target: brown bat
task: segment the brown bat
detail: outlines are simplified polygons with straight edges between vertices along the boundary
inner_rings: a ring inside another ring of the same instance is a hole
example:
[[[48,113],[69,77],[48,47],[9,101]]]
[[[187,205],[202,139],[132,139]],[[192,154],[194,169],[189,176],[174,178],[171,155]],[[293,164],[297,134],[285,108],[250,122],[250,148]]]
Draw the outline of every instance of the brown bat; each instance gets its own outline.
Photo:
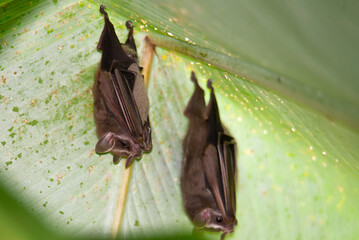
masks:
[[[130,165],[133,159],[141,157],[143,152],[147,152],[152,149],[151,130],[149,116],[149,102],[143,76],[141,73],[141,68],[138,64],[136,45],[133,36],[133,24],[129,21],[126,22],[126,26],[129,30],[127,41],[122,45],[118,39],[113,25],[110,21],[103,5],[100,5],[100,13],[104,15],[105,24],[97,47],[98,50],[102,51],[102,58],[95,76],[94,84],[92,89],[94,98],[94,116],[99,140],[96,145],[95,151],[100,154],[112,152],[114,165],[118,163],[121,157],[127,158],[126,163],[126,168]]]
[[[221,123],[217,103],[212,85],[212,80],[208,80],[207,87],[211,90],[210,99],[208,106],[205,105],[204,96],[204,92],[199,85],[193,71],[192,74],[192,80],[195,86],[194,92],[185,110],[184,114],[189,120],[189,128],[183,144],[184,155],[181,176],[181,188],[185,210],[187,214],[195,226],[195,229],[203,229],[213,231],[223,231],[221,239],[224,239],[225,235],[233,231],[237,222],[235,214],[236,210],[236,195],[235,191],[236,175],[236,141],[226,132]]]

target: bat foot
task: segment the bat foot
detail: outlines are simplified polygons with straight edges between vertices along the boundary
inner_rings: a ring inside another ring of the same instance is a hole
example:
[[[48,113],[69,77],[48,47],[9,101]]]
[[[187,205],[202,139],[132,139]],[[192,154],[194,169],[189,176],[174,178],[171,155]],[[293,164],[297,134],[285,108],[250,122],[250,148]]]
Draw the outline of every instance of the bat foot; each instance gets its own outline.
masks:
[[[127,22],[126,20],[126,25],[127,29],[133,29],[133,25],[132,21],[128,20]]]
[[[108,15],[107,14],[105,11],[106,7],[102,4],[100,7],[100,13],[104,15]]]

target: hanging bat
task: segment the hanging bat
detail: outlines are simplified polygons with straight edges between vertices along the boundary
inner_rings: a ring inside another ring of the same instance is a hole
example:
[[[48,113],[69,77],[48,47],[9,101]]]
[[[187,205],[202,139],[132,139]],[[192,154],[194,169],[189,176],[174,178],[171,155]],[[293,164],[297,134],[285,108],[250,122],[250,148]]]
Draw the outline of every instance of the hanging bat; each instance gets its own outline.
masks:
[[[94,116],[96,124],[97,134],[99,140],[96,145],[95,150],[98,154],[112,153],[114,165],[118,163],[121,157],[127,158],[126,163],[126,169],[135,158],[140,158],[143,152],[147,152],[152,149],[151,130],[149,116],[149,102],[143,77],[138,62],[136,45],[133,36],[133,24],[129,21],[126,22],[126,26],[129,30],[128,37],[125,44],[121,44],[116,35],[113,24],[111,23],[103,5],[100,5],[100,13],[104,15],[105,24],[97,47],[98,50],[102,51],[102,58],[95,76],[94,84],[92,89],[94,98]]]
[[[193,71],[192,73],[192,80],[195,86],[194,92],[185,110],[184,114],[189,120],[189,128],[183,144],[183,149],[184,155],[181,176],[181,188],[184,205],[186,213],[194,224],[195,229],[203,229],[213,231],[222,231],[221,239],[224,239],[225,235],[233,231],[234,227],[237,223],[235,215],[236,209],[236,196],[235,192],[236,174],[236,142],[227,132],[221,124],[217,103],[212,85],[212,80],[208,80],[207,87],[211,90],[210,101],[206,107],[204,97],[204,92],[199,85]]]

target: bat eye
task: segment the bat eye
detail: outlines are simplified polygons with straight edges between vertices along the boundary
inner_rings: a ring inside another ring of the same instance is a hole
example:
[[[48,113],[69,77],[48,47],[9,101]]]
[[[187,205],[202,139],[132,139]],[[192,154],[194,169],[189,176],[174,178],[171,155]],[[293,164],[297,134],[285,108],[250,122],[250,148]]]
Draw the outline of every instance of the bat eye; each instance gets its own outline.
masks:
[[[220,223],[224,222],[223,221],[222,217],[219,216],[216,218],[216,222]]]

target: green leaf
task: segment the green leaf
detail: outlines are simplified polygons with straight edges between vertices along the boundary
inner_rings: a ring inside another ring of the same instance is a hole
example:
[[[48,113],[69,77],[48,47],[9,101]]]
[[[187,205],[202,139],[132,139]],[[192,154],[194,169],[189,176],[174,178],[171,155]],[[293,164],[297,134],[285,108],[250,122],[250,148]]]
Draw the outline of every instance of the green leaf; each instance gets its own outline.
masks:
[[[284,2],[280,1],[241,1],[235,0],[217,1],[213,0],[185,1],[146,1],[145,5],[142,0],[124,1],[103,0],[97,2],[113,8],[123,15],[137,19],[142,23],[142,29],[156,32],[171,38],[157,43],[168,48],[179,50],[191,55],[196,51],[196,47],[206,50],[213,50],[218,56],[207,56],[216,63],[212,65],[238,75],[244,77],[299,103],[304,104],[324,114],[332,119],[338,120],[359,130],[359,103],[357,95],[359,88],[359,70],[356,66],[359,61],[359,55],[356,46],[359,39],[359,32],[356,27],[359,23],[359,18],[357,12],[359,5],[354,1],[334,1],[318,0],[314,2],[309,0]],[[200,51],[195,58],[201,59],[206,58]],[[184,45],[178,43],[175,39],[182,41]]]
[[[237,202],[238,227],[228,238],[289,239],[354,239],[359,236],[358,217],[359,188],[358,184],[359,154],[358,149],[359,133],[303,106],[310,103],[322,112],[333,104],[333,117],[354,127],[358,120],[357,101],[352,93],[359,89],[353,80],[357,70],[338,62],[355,59],[354,51],[343,56],[347,45],[338,45],[339,50],[330,48],[326,55],[309,42],[302,42],[305,36],[325,23],[325,16],[336,8],[329,4],[315,15],[304,15],[309,3],[301,5],[298,15],[318,24],[312,28],[301,22],[296,25],[289,11],[294,5],[280,5],[240,8],[234,2],[228,2],[228,7],[234,4],[231,14],[223,14],[222,6],[189,2],[180,7],[174,3],[164,5],[157,1],[106,2],[109,15],[122,42],[126,37],[125,21],[132,15],[137,30],[136,39],[140,46],[147,29],[153,39],[182,53],[190,54],[194,41],[199,52],[189,57],[178,52],[169,51],[159,47],[155,56],[148,90],[151,104],[150,112],[153,134],[153,151],[134,163],[125,202],[121,203],[125,209],[119,232],[121,237],[132,238],[151,234],[166,235],[179,233],[187,235],[192,232],[192,225],[183,210],[179,183],[182,157],[182,142],[188,122],[182,113],[194,88],[189,77],[191,69],[196,72],[204,89],[207,78],[213,78],[222,120],[239,144]],[[93,150],[97,140],[93,118],[92,93],[93,76],[101,55],[95,48],[103,26],[103,17],[98,13],[99,4],[89,1],[14,1],[1,8],[0,27],[1,41],[0,122],[0,180],[25,208],[41,218],[42,223],[55,230],[73,237],[110,237],[125,175],[123,161],[114,167],[111,155],[98,156]],[[265,86],[266,79],[260,79],[262,68],[274,76],[284,76],[284,89],[309,98],[308,102],[288,100],[283,90],[276,92],[279,83]],[[248,81],[235,71],[238,62],[247,64],[243,70],[259,78]],[[241,22],[237,25],[223,22],[236,23],[234,16],[252,19],[257,25]],[[226,59],[227,68],[215,68],[211,62],[217,59]],[[357,32],[347,31],[348,39],[343,37],[343,44],[355,38]],[[329,47],[339,36],[333,36],[323,48]],[[219,233],[206,233],[204,237],[219,238]],[[301,65],[309,59],[312,66],[306,69]],[[317,108],[317,90],[322,94]],[[161,32],[168,37],[155,35],[151,32]],[[353,10],[346,6],[349,19]],[[339,24],[345,21],[339,11]],[[313,11],[320,6],[313,3]],[[321,61],[327,55],[329,60],[325,62]],[[20,232],[22,227],[12,226]],[[338,81],[341,72],[344,80]],[[259,26],[258,35],[253,31]],[[335,53],[338,59],[332,60]],[[171,34],[184,42],[178,41]]]

